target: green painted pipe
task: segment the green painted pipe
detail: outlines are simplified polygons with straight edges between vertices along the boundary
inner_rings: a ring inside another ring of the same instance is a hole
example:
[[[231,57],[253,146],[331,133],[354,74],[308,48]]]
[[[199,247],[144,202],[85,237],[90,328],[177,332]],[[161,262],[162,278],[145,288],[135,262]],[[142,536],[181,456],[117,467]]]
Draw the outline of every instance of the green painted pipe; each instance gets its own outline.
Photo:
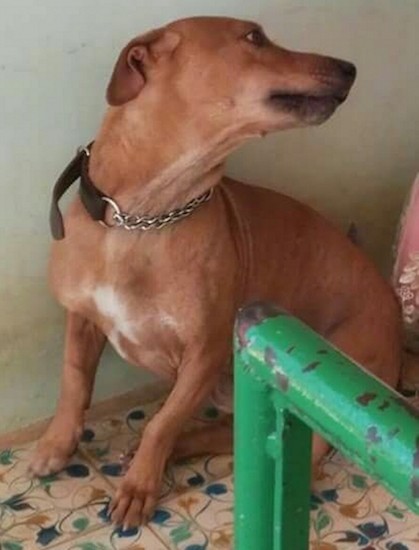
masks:
[[[288,412],[325,438],[385,486],[399,499],[403,501],[414,511],[419,513],[419,413],[402,397],[345,356],[302,322],[278,309],[266,304],[256,304],[241,311],[237,321],[235,343],[236,371],[236,430],[240,430],[236,437],[236,507],[241,511],[246,492],[246,475],[240,468],[241,458],[240,453],[254,454],[256,445],[261,446],[260,438],[253,442],[243,436],[247,429],[241,425],[249,422],[246,408],[252,405],[244,403],[240,388],[244,383],[271,390],[267,398],[282,414]],[[276,459],[283,462],[286,456],[285,444]],[[237,550],[241,550],[252,547],[236,545]],[[252,500],[254,508],[260,506],[259,501]],[[246,523],[246,518],[242,518],[242,525]],[[266,430],[261,430],[261,434],[265,435]],[[248,388],[248,396],[253,395]],[[272,440],[268,447],[272,450]],[[265,518],[272,522],[274,518]]]
[[[235,481],[236,489],[235,522],[237,527],[236,532],[235,548],[247,549],[252,541],[258,541],[257,547],[253,546],[253,550],[273,550],[273,531],[267,527],[267,519],[273,518],[274,502],[274,477],[275,461],[267,452],[266,447],[268,436],[275,430],[275,411],[272,403],[269,398],[269,389],[264,385],[247,376],[238,376],[235,394],[235,409],[243,412],[245,421],[241,422],[239,416],[235,417],[238,421],[235,425],[235,468],[246,482],[240,485],[243,491],[242,497],[237,498],[237,491],[240,496],[240,489]],[[244,372],[240,357],[237,355],[235,365],[238,372]]]

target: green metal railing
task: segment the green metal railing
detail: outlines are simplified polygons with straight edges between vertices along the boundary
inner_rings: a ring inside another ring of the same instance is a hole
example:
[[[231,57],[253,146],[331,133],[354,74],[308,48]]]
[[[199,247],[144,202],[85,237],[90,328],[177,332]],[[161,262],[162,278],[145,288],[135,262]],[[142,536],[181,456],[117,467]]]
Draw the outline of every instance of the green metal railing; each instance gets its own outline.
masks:
[[[235,550],[308,550],[309,541],[309,510],[311,467],[311,431],[317,432],[376,479],[414,511],[419,514],[419,413],[402,397],[352,361],[297,319],[270,305],[258,304],[243,309],[237,321],[235,341]]]

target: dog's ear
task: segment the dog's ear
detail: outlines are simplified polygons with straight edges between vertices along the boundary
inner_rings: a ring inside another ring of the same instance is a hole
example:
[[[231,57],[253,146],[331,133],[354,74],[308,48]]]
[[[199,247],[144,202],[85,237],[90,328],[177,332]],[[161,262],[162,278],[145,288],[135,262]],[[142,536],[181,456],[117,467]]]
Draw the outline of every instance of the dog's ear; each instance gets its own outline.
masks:
[[[147,73],[150,67],[161,58],[173,53],[180,41],[180,35],[174,32],[162,28],[156,29],[134,39],[127,44],[121,52],[114,68],[110,81],[108,85],[106,97],[109,104],[113,106],[119,106],[137,97],[147,81]]]

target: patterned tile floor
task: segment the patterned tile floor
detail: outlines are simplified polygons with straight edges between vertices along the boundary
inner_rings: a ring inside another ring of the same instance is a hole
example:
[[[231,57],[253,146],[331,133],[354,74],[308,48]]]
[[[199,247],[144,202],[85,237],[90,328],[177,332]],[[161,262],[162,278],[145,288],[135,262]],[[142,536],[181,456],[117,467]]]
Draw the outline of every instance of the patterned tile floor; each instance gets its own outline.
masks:
[[[0,449],[0,550],[31,550],[46,549],[69,550],[225,550],[233,548],[232,509],[233,505],[232,460],[230,456],[208,457],[169,467],[165,476],[160,502],[152,520],[146,528],[123,531],[114,528],[106,522],[106,511],[110,497],[121,478],[120,454],[136,442],[148,418],[158,409],[160,402],[156,401],[116,414],[102,415],[100,420],[88,424],[79,450],[64,472],[38,481],[29,479],[26,474],[27,461],[35,443]],[[381,487],[336,453],[324,463],[312,497],[310,550],[419,550],[419,517],[410,514],[405,506],[392,497]],[[209,408],[197,422],[210,422],[217,412]]]

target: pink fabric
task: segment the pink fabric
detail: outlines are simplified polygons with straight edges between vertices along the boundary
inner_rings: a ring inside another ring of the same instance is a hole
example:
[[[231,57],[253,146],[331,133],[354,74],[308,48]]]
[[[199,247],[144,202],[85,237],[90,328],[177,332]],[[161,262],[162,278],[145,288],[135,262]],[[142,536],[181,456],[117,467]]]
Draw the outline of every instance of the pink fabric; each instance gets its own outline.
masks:
[[[419,174],[413,185],[404,210],[400,224],[398,240],[396,247],[396,253],[395,264],[393,274],[393,284],[401,302],[404,320],[411,330],[419,333]]]

